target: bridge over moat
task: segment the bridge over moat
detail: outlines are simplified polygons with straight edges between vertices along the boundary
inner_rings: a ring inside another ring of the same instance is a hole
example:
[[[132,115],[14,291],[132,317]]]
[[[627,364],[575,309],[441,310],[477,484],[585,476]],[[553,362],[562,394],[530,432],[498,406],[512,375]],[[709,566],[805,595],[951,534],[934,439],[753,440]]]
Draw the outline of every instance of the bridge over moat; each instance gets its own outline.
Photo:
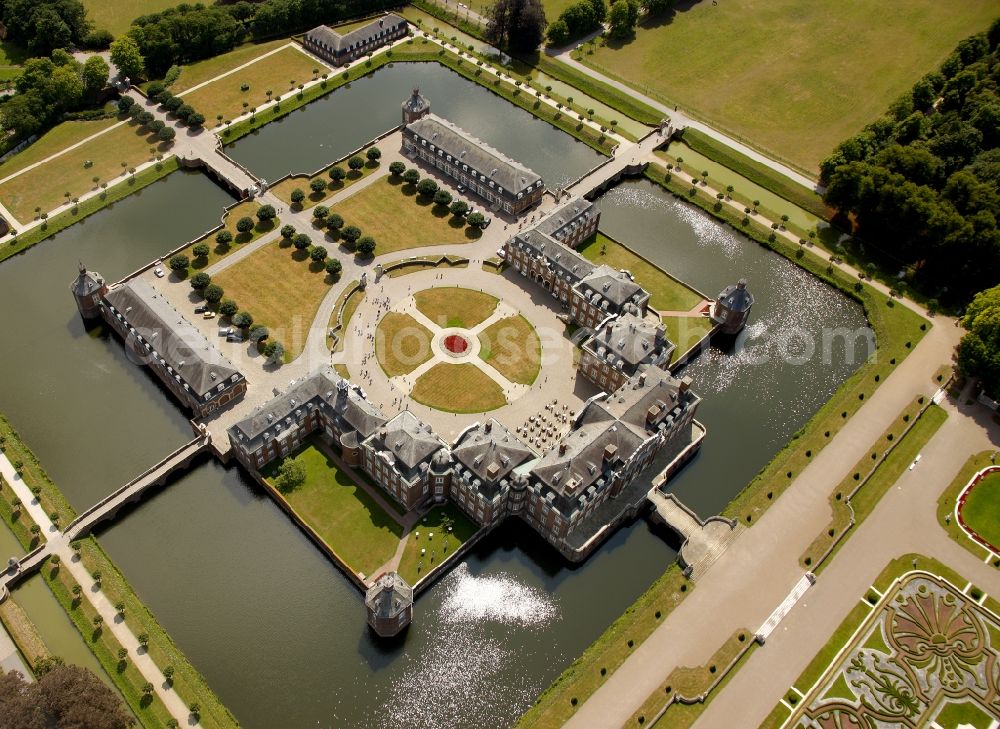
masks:
[[[664,493],[659,487],[655,487],[648,492],[648,499],[655,508],[654,517],[663,522],[681,536],[684,540],[679,553],[679,559],[686,574],[692,579],[696,580],[703,575],[736,538],[743,529],[736,521],[717,516],[702,520],[673,494]]]
[[[4,600],[12,587],[41,568],[48,558],[73,541],[87,535],[101,522],[116,518],[119,511],[127,505],[138,502],[149,489],[162,485],[175,472],[186,469],[196,457],[211,446],[211,436],[203,429],[195,438],[183,445],[135,478],[80,514],[61,532],[53,525],[49,527],[45,542],[20,559],[11,558],[5,570],[0,576],[0,603]]]

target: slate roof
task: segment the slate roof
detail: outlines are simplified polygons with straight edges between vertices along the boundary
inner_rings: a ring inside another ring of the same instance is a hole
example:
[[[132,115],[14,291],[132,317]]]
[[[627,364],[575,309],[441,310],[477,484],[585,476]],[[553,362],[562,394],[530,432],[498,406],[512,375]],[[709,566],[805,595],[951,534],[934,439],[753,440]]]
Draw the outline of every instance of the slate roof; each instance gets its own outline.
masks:
[[[268,401],[249,416],[231,427],[229,431],[243,447],[253,452],[269,436],[275,436],[289,426],[297,422],[299,417],[313,407],[320,407],[329,416],[339,417],[363,438],[367,438],[386,421],[376,407],[371,403],[353,386],[341,377],[328,365],[291,384],[286,391]]]
[[[582,290],[594,292],[620,309],[627,303],[637,303],[644,298],[648,298],[648,293],[632,279],[630,275],[606,265],[600,265],[581,281],[577,287]]]
[[[405,100],[402,104],[403,110],[409,113],[418,113],[422,112],[430,107],[430,101],[421,95],[418,88],[414,88],[412,95]]]
[[[445,445],[427,424],[421,421],[408,410],[404,410],[386,423],[373,436],[370,442],[377,451],[390,454],[397,469],[404,472],[408,472],[429,461],[432,455]]]
[[[71,286],[72,293],[77,296],[84,297],[91,295],[99,290],[103,284],[103,277],[95,271],[88,271],[81,262],[78,276],[73,282]]]
[[[487,483],[495,483],[507,477],[516,467],[537,456],[532,450],[494,418],[466,431],[452,449],[452,456],[476,477]]]
[[[629,365],[629,375],[639,365],[663,362],[675,347],[665,338],[662,326],[658,326],[632,314],[624,314],[608,323],[583,344],[584,348],[589,350],[601,360],[608,361],[609,354],[615,360],[621,360]]]
[[[398,573],[392,572],[380,577],[377,582],[367,590],[365,599],[366,605],[372,612],[375,617],[382,618],[393,617],[413,604],[413,590]]]
[[[535,230],[560,241],[578,227],[586,225],[592,217],[600,214],[595,205],[586,199],[577,197],[565,202],[557,207],[534,226]]]
[[[392,12],[382,17],[374,20],[368,24],[343,35],[338,33],[326,25],[321,25],[309,31],[306,35],[306,39],[339,53],[357,45],[365,43],[376,38],[381,31],[391,29],[407,23],[404,19]]]
[[[532,474],[559,495],[566,497],[574,497],[584,493],[591,485],[604,486],[598,483],[605,475],[604,451],[608,445],[615,446],[618,454],[625,458],[640,447],[645,438],[639,436],[631,429],[625,427],[604,411],[593,407],[588,418],[566,436],[534,465]]]
[[[721,305],[732,311],[739,312],[744,312],[750,309],[754,302],[754,297],[746,287],[746,282],[743,278],[737,284],[726,287],[719,295],[718,300]]]
[[[590,275],[595,269],[595,265],[573,250],[563,245],[553,238],[534,228],[516,234],[515,240],[523,244],[536,255],[542,256],[549,262],[554,273],[575,283]]]
[[[143,279],[135,278],[106,292],[105,299],[152,348],[195,394],[201,397],[220,384],[230,382],[233,375],[240,375],[230,361],[197,329],[174,308],[172,304]]]
[[[612,417],[637,434],[648,435],[672,423],[684,410],[696,406],[700,399],[689,387],[691,378],[678,379],[658,367],[650,367],[635,375],[619,389],[603,400],[594,402],[581,419]],[[680,392],[683,384],[685,391]]]
[[[514,196],[526,190],[541,181],[541,177],[530,169],[476,138],[449,121],[431,113],[409,124],[406,128],[452,156],[454,160],[467,165],[486,178],[493,181],[506,192]]]

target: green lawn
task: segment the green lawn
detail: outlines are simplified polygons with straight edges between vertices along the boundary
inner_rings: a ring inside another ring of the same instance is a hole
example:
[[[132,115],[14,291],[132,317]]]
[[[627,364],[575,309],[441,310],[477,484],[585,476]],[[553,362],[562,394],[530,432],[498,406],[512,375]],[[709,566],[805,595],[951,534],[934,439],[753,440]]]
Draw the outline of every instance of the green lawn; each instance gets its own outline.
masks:
[[[410,533],[397,571],[410,585],[414,585],[417,581],[454,552],[478,531],[478,526],[451,502],[435,507],[425,515]],[[445,523],[450,524],[452,531],[448,532],[445,527]],[[421,555],[421,549],[426,550],[425,554]],[[422,568],[417,567],[422,560]]]
[[[360,170],[347,170],[346,160],[341,160],[336,163],[325,168],[313,176],[305,175],[294,175],[269,188],[272,193],[288,204],[295,211],[308,209],[324,201],[379,169],[379,163],[368,163]],[[343,167],[348,174],[343,181],[335,182],[329,178],[328,172],[330,168],[338,164]],[[327,187],[320,193],[311,192],[310,182],[317,178],[322,179],[327,183]],[[298,203],[292,203],[291,194],[296,189],[301,190],[306,196],[304,200]]]
[[[541,347],[539,337],[531,325],[521,314],[498,320],[478,334],[481,346],[479,357],[492,366],[509,381],[529,385],[533,384],[540,370]]]
[[[40,208],[43,213],[50,211],[73,197],[79,197],[105,183],[110,186],[124,179],[123,172],[169,151],[170,145],[160,143],[155,137],[131,123],[112,129],[47,163],[23,172],[0,186],[0,200],[19,222],[25,223],[36,217],[35,208]],[[73,129],[59,135],[67,134],[74,141],[114,122],[109,119],[101,122],[92,122],[87,129]],[[18,155],[9,162],[16,160],[22,155]],[[71,124],[86,124],[80,121]],[[5,171],[0,167],[0,176]]]
[[[87,11],[87,17],[93,24],[96,29],[105,29],[111,32],[116,38],[124,34],[130,27],[132,20],[140,16],[159,12],[177,5],[176,0],[83,0],[83,4]]]
[[[962,726],[981,727],[989,727],[994,719],[988,712],[974,702],[970,701],[953,702],[949,701],[939,713],[935,719],[935,723],[943,729],[958,729]]]
[[[471,329],[489,318],[495,310],[498,303],[498,298],[485,293],[459,287],[434,287],[417,292],[414,297],[418,310],[428,318],[443,328],[452,327]]]
[[[216,242],[215,238],[219,231],[212,233],[193,242],[191,247],[185,251],[191,260],[193,270],[197,271],[208,267],[237,250],[239,246],[248,243],[273,230],[281,222],[277,218],[263,222],[258,220],[255,216],[257,211],[262,205],[258,202],[247,200],[232,207],[224,216],[224,229],[230,232],[233,236],[233,243],[224,247]],[[244,217],[251,217],[255,223],[254,229],[248,233],[241,233],[236,228],[238,221]],[[201,243],[207,243],[211,250],[209,256],[202,258],[195,257],[190,249]]]
[[[248,43],[237,48],[232,51],[187,65],[182,67],[180,76],[171,88],[176,93],[181,93],[242,65],[252,62],[264,54],[289,43],[287,37],[259,44]]]
[[[272,90],[275,98],[294,92],[298,86],[314,79],[314,70],[319,74],[328,73],[328,68],[318,61],[307,56],[295,47],[286,47],[259,61],[193,91],[183,94],[184,101],[203,114],[212,126],[216,124],[217,116],[222,115],[224,119],[231,119],[268,102],[267,90]],[[182,71],[178,84],[189,81],[186,71]],[[242,91],[243,84],[249,84],[249,90]]]
[[[672,354],[671,361],[674,361],[700,341],[716,326],[709,317],[700,316],[684,317],[665,316],[662,320],[667,332],[667,338],[677,346]]]
[[[306,251],[299,251],[280,239],[266,244],[251,255],[213,277],[213,282],[223,287],[226,298],[234,299],[242,310],[248,311],[254,316],[255,322],[267,326],[272,337],[284,344],[287,362],[293,360],[302,350],[319,306],[333,282],[321,265],[310,260]]]
[[[446,208],[441,208],[415,194],[414,186],[401,184],[401,181],[386,177],[371,184],[331,207],[331,211],[340,214],[347,225],[354,225],[361,229],[363,235],[373,236],[376,242],[376,256],[419,247],[447,244],[465,243],[478,238],[482,234],[478,228],[466,227],[463,219],[451,217]]]
[[[496,382],[472,363],[456,364],[438,363],[419,377],[410,395],[416,401],[441,411],[459,413],[483,413],[505,406],[507,402],[502,390]]]
[[[430,331],[410,315],[389,311],[381,320],[376,329],[375,349],[377,360],[388,377],[393,377],[409,373],[431,358],[432,354],[430,346],[432,335]]]
[[[0,180],[10,175],[51,156],[72,145],[117,123],[118,119],[101,119],[92,121],[68,121],[57,125],[45,133],[36,141],[4,162],[0,166]]]
[[[615,269],[625,269],[631,272],[638,283],[651,293],[650,305],[661,312],[676,311],[687,312],[704,301],[699,294],[651,263],[640,257],[618,242],[599,232],[578,249],[581,254],[593,263],[608,265]]]
[[[960,513],[968,527],[994,546],[1000,546],[1000,473],[995,472],[985,477],[969,491]]]
[[[326,455],[313,444],[303,445],[292,457],[305,465],[307,473],[305,482],[284,497],[296,512],[354,571],[368,576],[392,557],[402,534],[402,527]],[[274,462],[263,472],[266,478],[271,478],[279,463]]]
[[[958,4],[919,0],[886,5],[865,0],[813,0],[731,0],[716,3],[696,2],[642,25],[631,41],[610,43],[582,56],[583,61],[624,80],[671,106],[676,105],[807,171],[816,173],[820,161],[839,143],[882,114],[891,101],[908,90],[916,80],[939,65],[963,37],[985,30],[998,13],[995,0],[967,0]]]
[[[971,456],[966,462],[947,488],[941,494],[938,499],[937,512],[937,518],[940,525],[949,535],[955,541],[980,559],[985,559],[986,549],[980,546],[969,537],[954,517],[954,513],[957,499],[974,475],[982,469],[993,464],[992,458],[996,458],[1000,453],[992,451],[984,451]],[[995,558],[991,561],[996,567],[1000,567],[1000,558]]]

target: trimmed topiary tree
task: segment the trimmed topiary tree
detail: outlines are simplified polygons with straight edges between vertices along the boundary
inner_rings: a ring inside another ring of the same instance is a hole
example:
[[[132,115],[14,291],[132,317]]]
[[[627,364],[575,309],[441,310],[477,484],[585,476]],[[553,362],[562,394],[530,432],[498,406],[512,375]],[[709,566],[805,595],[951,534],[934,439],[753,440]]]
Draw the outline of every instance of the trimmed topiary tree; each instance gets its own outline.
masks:
[[[362,231],[357,226],[351,225],[342,229],[341,234],[342,237],[347,244],[351,245],[355,244],[362,235]]]
[[[237,221],[236,228],[238,232],[246,234],[252,232],[255,226],[253,219],[247,216],[244,216]]]
[[[256,213],[256,217],[262,222],[266,222],[275,218],[277,214],[275,209],[271,204],[267,204],[260,207]]]
[[[451,214],[456,217],[462,217],[468,212],[469,206],[465,201],[457,200],[452,202],[449,208]]]
[[[313,217],[321,220],[329,215],[329,207],[322,205],[317,205],[313,211]]]
[[[199,291],[204,291],[208,287],[211,282],[211,278],[210,275],[204,272],[200,272],[191,277],[190,282],[192,289]]]
[[[232,317],[238,313],[238,305],[236,301],[231,299],[227,299],[220,304],[219,313],[223,316]]]
[[[302,202],[305,198],[305,192],[299,188],[294,188],[290,195],[290,199],[293,204],[297,204]]]
[[[342,265],[340,261],[336,259],[330,258],[326,261],[325,268],[326,272],[331,275],[334,280],[338,280],[342,272]]]
[[[233,242],[233,234],[228,230],[225,229],[218,232],[215,237],[216,243],[220,246],[227,247]],[[251,229],[252,227],[252,220],[251,222]]]
[[[432,179],[428,178],[424,178],[417,184],[416,189],[419,196],[426,198],[432,198],[438,190],[438,184]]]
[[[379,148],[373,147],[367,150],[365,154],[368,161],[374,163],[379,161],[382,154]]]
[[[241,311],[231,318],[233,325],[242,329],[249,329],[253,324],[254,320],[252,314],[246,311]]]
[[[398,177],[402,176],[406,169],[404,163],[400,161],[395,161],[390,164],[389,168],[390,174],[394,177]]]
[[[316,246],[310,253],[310,257],[312,261],[317,262],[321,262],[325,261],[328,252],[326,248],[322,246]]]
[[[292,241],[295,248],[299,250],[306,250],[311,244],[311,240],[307,234],[301,233],[295,235]]]
[[[357,253],[366,258],[373,256],[376,248],[376,240],[371,236],[365,236],[357,241]]]
[[[442,189],[438,189],[434,194],[433,200],[435,205],[443,207],[448,207],[452,201],[452,195],[446,190]]]
[[[417,185],[420,181],[420,175],[419,171],[413,168],[409,168],[403,173],[402,178],[405,183],[411,185]]]
[[[199,243],[192,247],[192,251],[193,255],[197,258],[207,258],[210,254],[211,250],[208,244],[203,243]]]
[[[297,230],[290,224],[286,224],[280,229],[280,233],[281,237],[287,240],[291,240],[294,236]]]
[[[348,167],[353,171],[358,171],[362,169],[365,164],[365,160],[359,155],[353,155],[348,161]]]
[[[322,178],[316,178],[311,181],[309,185],[311,190],[315,194],[320,194],[324,192],[327,188],[327,184]]]
[[[328,174],[331,179],[335,182],[342,182],[346,177],[346,172],[341,166],[335,166],[330,169]]]
[[[169,259],[168,264],[171,269],[178,272],[185,271],[187,270],[190,264],[188,256],[181,254],[176,254]]]
[[[204,290],[204,295],[206,300],[212,303],[217,303],[222,300],[224,293],[224,289],[217,284],[211,283]]]
[[[336,213],[333,213],[327,218],[326,222],[327,228],[333,231],[339,231],[344,225],[344,220],[342,216]]]

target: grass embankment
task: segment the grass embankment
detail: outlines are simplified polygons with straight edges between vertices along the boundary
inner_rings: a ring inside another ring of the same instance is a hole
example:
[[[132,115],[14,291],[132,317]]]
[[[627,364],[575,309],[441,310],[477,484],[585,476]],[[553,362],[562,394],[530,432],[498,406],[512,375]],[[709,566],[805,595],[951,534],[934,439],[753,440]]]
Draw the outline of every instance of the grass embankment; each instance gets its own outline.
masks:
[[[672,311],[687,312],[705,301],[700,294],[612,238],[599,232],[582,244],[578,250],[585,258],[598,265],[607,265],[617,270],[626,269],[632,273],[636,281],[651,294],[650,305],[661,312]]]
[[[631,726],[641,726],[662,711],[654,726],[663,729],[685,729],[692,726],[711,700],[686,703],[681,700],[693,701],[718,689],[736,672],[732,670],[755,647],[751,631],[743,629],[735,632],[725,641],[705,665],[694,667],[676,667],[633,715],[631,721]]]
[[[924,410],[926,398],[921,396],[912,401],[871,447],[871,452],[860,460],[829,496],[832,517],[827,529],[816,537],[799,559],[803,567],[819,573],[840,546],[845,531],[862,523],[889,489],[903,474],[926,444],[946,420],[948,414],[934,403]]]
[[[310,260],[308,251],[295,249],[287,240],[280,239],[266,243],[250,255],[224,270],[214,277],[213,282],[223,287],[226,298],[233,298],[243,311],[249,311],[254,317],[255,323],[267,326],[272,337],[285,345],[286,361],[291,361],[301,353],[321,302],[330,289],[333,280],[322,264]]]
[[[605,155],[610,155],[616,143],[600,132],[582,123],[574,116],[548,106],[511,82],[495,78],[477,64],[485,62],[459,56],[432,43],[426,37],[413,39],[353,66],[310,88],[283,99],[279,105],[275,105],[248,119],[222,129],[222,137],[225,142],[232,142],[260,127],[342,86],[365,76],[383,66],[397,62],[438,62],[543,120],[568,133]]]
[[[620,79],[671,107],[678,103],[684,112],[702,117],[715,126],[808,172],[815,173],[819,163],[838,144],[881,115],[896,97],[909,91],[913,81],[942,62],[961,39],[985,29],[998,13],[992,0],[971,0],[954,7],[929,0],[919,0],[888,6],[855,0],[849,3],[739,0],[725,3],[698,3],[643,21],[632,38],[585,46],[579,59],[604,73]],[[839,38],[836,44],[816,42],[818,38]]]
[[[507,402],[501,386],[472,363],[457,364],[438,363],[418,378],[410,394],[411,399],[441,411],[456,413],[483,413],[505,406]]]
[[[744,523],[754,523],[805,466],[833,437],[919,342],[930,324],[915,312],[802,248],[774,235],[771,229],[752,219],[740,218],[699,191],[693,196],[688,194],[689,186],[672,180],[663,168],[652,166],[646,170],[646,177],[661,185],[676,196],[689,201],[764,246],[782,255],[862,305],[875,337],[877,356],[868,359],[846,380],[812,418],[730,503],[723,512],[724,516],[740,519]]]
[[[323,202],[371,174],[380,168],[379,161],[366,161],[366,165],[359,170],[347,170],[347,157],[325,167],[312,175],[293,175],[269,188],[269,191],[288,204],[293,211],[305,210]],[[339,166],[345,169],[346,177],[340,181],[335,181],[329,178],[329,170],[335,166]],[[323,179],[327,186],[320,192],[313,192],[309,184],[316,179]],[[302,202],[292,203],[292,192],[297,189],[301,190],[306,195]],[[367,150],[363,150],[359,155],[364,156]]]
[[[31,530],[37,525],[4,478],[0,475],[0,519],[7,525],[26,552],[33,550],[43,541],[44,537],[37,528],[38,534]]]
[[[600,686],[654,630],[694,585],[685,578],[678,564],[674,562],[641,596],[544,691],[534,704],[518,721],[517,729],[544,729],[561,727]]]
[[[18,433],[4,417],[0,415],[0,446],[8,459],[14,464],[21,463],[21,478],[37,497],[41,506],[57,525],[65,526],[76,517],[76,513],[72,507],[52,481],[33,453],[21,439]],[[12,493],[8,484],[3,490],[8,498]]]
[[[22,225],[72,200],[99,189],[101,185],[117,185],[129,177],[128,170],[168,153],[171,145],[159,141],[156,136],[133,121],[106,130],[99,136],[59,155],[56,159],[24,171],[0,185],[0,201]]]
[[[416,194],[416,187],[397,179],[387,178],[376,181],[332,206],[329,212],[341,215],[346,226],[357,226],[364,236],[372,236],[376,242],[375,255],[384,255],[410,249],[437,245],[466,243],[478,239],[482,230],[466,225],[464,218],[452,216],[446,207],[434,205],[432,200]],[[405,219],[407,224],[399,224]]]
[[[417,308],[422,314],[442,328],[451,327],[470,329],[487,320],[494,312],[499,300],[494,296],[481,292],[459,287],[436,287],[417,292],[414,297]]]
[[[537,333],[524,316],[516,315],[498,320],[478,334],[481,347],[478,356],[511,382],[529,385],[534,384],[540,369],[541,345]]]
[[[421,256],[384,264],[384,269],[390,278],[395,278],[419,272],[438,268],[455,269],[467,268],[469,264],[468,259],[451,256]]]
[[[74,208],[60,213],[25,233],[14,238],[6,245],[0,246],[0,262],[48,238],[91,215],[167,176],[180,167],[176,158],[171,156],[155,165],[120,182],[100,195],[87,199]]]
[[[24,610],[14,599],[6,599],[0,606],[0,620],[14,641],[18,649],[24,657],[29,667],[34,670],[42,659],[48,658],[51,654],[36,627]]]
[[[994,465],[994,458],[1000,458],[1000,452],[992,451],[983,451],[969,458],[949,486],[939,497],[937,511],[938,521],[950,537],[980,559],[984,559],[987,553],[986,549],[970,538],[962,528],[955,517],[955,508],[958,497],[976,473],[986,467]],[[990,562],[996,567],[1000,567],[1000,558],[994,557]]]
[[[733,171],[776,195],[824,220],[829,220],[832,212],[825,204],[821,196],[813,190],[799,184],[769,167],[690,127],[683,130],[679,135],[681,140],[695,151]]]
[[[391,311],[384,315],[375,331],[375,350],[376,358],[386,375],[390,378],[410,373],[433,356],[429,345],[433,334],[410,315]]]
[[[402,535],[402,526],[328,456],[313,443],[305,443],[289,457],[305,466],[307,476],[302,484],[282,496],[300,518],[356,573],[368,576],[393,556]],[[271,482],[281,462],[273,461],[261,473]]]
[[[210,124],[217,124],[219,116],[229,119],[242,115],[254,107],[264,105],[272,98],[279,98],[296,92],[297,86],[312,81],[322,73],[330,72],[329,67],[315,58],[311,58],[296,47],[286,47],[271,53],[264,59],[253,61],[239,70],[212,81],[193,91],[181,94],[184,101],[206,116]],[[179,81],[186,79],[183,69]]]
[[[352,317],[365,296],[366,291],[356,288],[360,282],[354,279],[345,286],[332,311],[327,333],[327,345],[337,352],[343,351],[344,342]],[[336,341],[329,333],[336,329],[337,336]]]
[[[861,365],[810,420],[734,499],[723,512],[725,516],[754,522],[781,493],[811,458],[804,453],[816,454],[862,405],[865,400],[922,338],[928,323],[906,307],[897,304],[866,284],[856,292],[854,279],[807,253],[798,258],[795,247],[777,240],[769,241],[770,229],[747,228],[738,220],[715,208],[714,200],[694,198],[694,202],[705,211],[794,262],[862,304],[876,337],[877,357]],[[559,727],[571,713],[569,697],[585,700],[604,680],[597,673],[601,654],[615,633],[632,632],[640,643],[651,631],[653,626],[642,626],[640,607],[663,595],[662,581],[678,566],[673,564],[666,574],[545,691],[533,707],[522,718],[519,727]],[[645,175],[678,196],[688,200],[687,187],[672,183],[662,169],[650,166]]]
[[[451,502],[434,508],[426,514],[408,535],[406,545],[397,571],[411,586],[455,552],[478,531],[479,527]],[[447,526],[451,526],[451,531],[447,531]]]
[[[854,606],[823,647],[810,662],[784,697],[786,701],[794,707],[808,698],[817,681],[821,678],[837,655],[864,622],[875,614],[872,609],[880,602],[879,594],[885,594],[896,579],[915,569],[924,570],[943,578],[960,590],[969,581],[952,569],[933,558],[918,554],[906,554],[895,559],[882,571],[866,594],[858,597],[862,602]],[[786,707],[779,703],[762,724],[760,729],[779,729],[792,713]],[[1000,604],[993,597],[986,597],[984,607],[995,612],[1000,611]],[[979,589],[973,586],[966,593],[973,597]]]
[[[671,354],[671,363],[675,361],[692,347],[704,339],[717,326],[708,316],[665,316],[661,319],[665,327],[668,340],[677,346]]]
[[[191,268],[196,271],[207,268],[237,250],[237,246],[249,243],[280,226],[280,219],[276,218],[264,221],[259,220],[255,217],[261,203],[246,199],[227,210],[222,219],[223,227],[219,230],[211,232],[196,240],[183,252],[188,255],[191,262]],[[254,223],[254,228],[248,233],[239,232],[236,227],[239,220],[244,217],[250,217]],[[206,242],[211,249],[207,257],[197,257],[192,252],[193,246]],[[228,231],[233,237],[232,242],[224,245],[217,242],[216,237],[223,230]]]

